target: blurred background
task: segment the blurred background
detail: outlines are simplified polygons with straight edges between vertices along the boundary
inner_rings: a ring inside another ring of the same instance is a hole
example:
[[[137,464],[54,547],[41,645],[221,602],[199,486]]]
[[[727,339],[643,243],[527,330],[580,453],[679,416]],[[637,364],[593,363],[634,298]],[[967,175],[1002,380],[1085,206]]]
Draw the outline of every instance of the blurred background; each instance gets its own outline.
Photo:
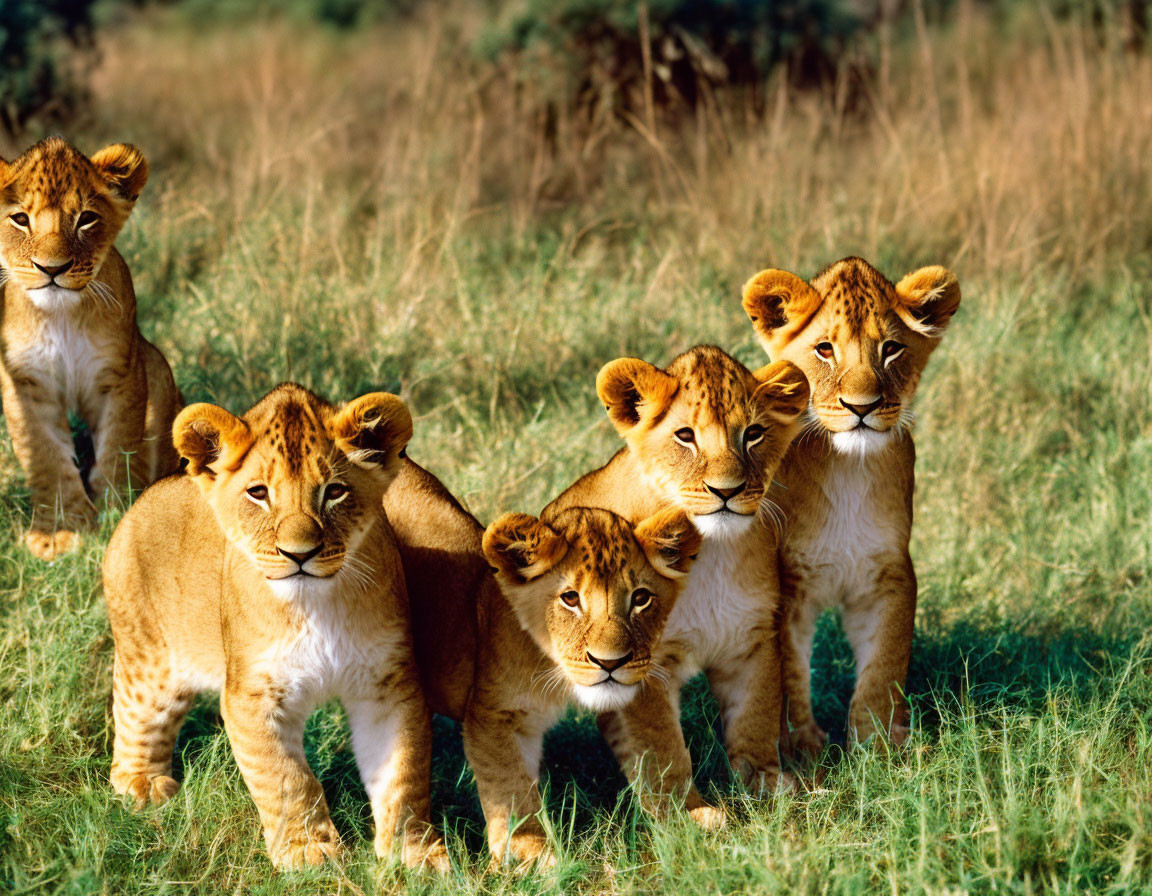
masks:
[[[765,266],[809,276],[844,255],[861,255],[894,279],[925,263],[956,270],[964,300],[920,387],[914,555],[921,594],[910,688],[922,733],[905,764],[847,760],[828,788],[764,810],[719,841],[654,832],[666,877],[615,878],[611,869],[648,861],[612,826],[581,856],[595,891],[737,892],[753,884],[816,891],[810,870],[833,891],[1031,891],[1032,879],[1065,891],[1132,892],[1152,884],[1152,700],[1145,633],[1152,618],[1152,83],[1147,0],[503,0],[172,0],[0,0],[0,155],[10,159],[37,138],[60,132],[89,155],[111,141],[136,142],[151,161],[151,179],[117,244],[134,273],[142,331],[166,353],[185,396],[243,410],[279,381],[292,378],[336,400],[384,386],[405,396],[415,413],[411,458],[433,470],[485,523],[506,509],[533,512],[620,446],[592,391],[599,366],[623,354],[663,363],[697,342],[716,342],[753,367],[765,362],[740,306],[740,284]],[[117,874],[114,893],[190,878],[247,893],[265,887],[254,820],[210,706],[194,717],[187,762],[202,770],[184,808],[153,823],[126,814],[106,792],[110,644],[99,588],[99,562],[115,513],[79,558],[48,568],[17,549],[29,509],[6,437],[0,440],[0,659],[5,662],[0,758],[1,889],[59,880],[84,893],[87,868]],[[588,719],[555,735],[548,753],[557,795],[573,782],[603,812],[621,786]],[[338,713],[319,716],[316,761],[346,833],[367,825]],[[816,718],[842,737],[852,660],[832,619],[816,645]],[[473,789],[454,746],[437,770],[437,818],[479,818]],[[694,748],[710,782],[725,781],[710,730],[711,708],[697,689],[689,707]]]

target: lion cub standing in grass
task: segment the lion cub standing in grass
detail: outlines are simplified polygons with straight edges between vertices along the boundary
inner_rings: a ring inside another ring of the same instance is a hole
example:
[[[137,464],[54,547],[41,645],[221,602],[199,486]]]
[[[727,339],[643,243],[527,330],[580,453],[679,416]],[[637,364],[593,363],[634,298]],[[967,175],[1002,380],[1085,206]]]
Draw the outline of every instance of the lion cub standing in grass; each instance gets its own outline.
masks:
[[[135,298],[129,270],[113,244],[148,177],[148,164],[137,148],[117,143],[88,158],[57,137],[33,145],[14,162],[0,162],[0,392],[15,453],[28,480],[33,513],[26,544],[34,554],[46,560],[77,545],[76,531],[94,523],[95,501],[129,482],[138,489],[177,469],[178,459],[171,442],[171,423],[181,403],[167,360],[142,336],[137,326]],[[91,428],[96,462],[85,485],[76,464],[68,414],[78,412]]]
[[[221,690],[221,712],[238,765],[259,811],[270,856],[280,867],[321,862],[341,849],[320,784],[306,763],[302,741],[305,719],[319,702],[339,696],[349,717],[353,751],[372,806],[378,856],[389,854],[394,835],[402,835],[405,863],[446,865],[446,852],[429,827],[431,724],[415,667],[402,566],[381,500],[413,428],[404,402],[386,393],[368,394],[337,409],[295,384],[273,390],[241,419],[214,405],[193,404],[174,423],[175,446],[188,461],[187,474],[166,478],[145,491],[115,530],[104,562],[104,585],[115,642],[113,787],[142,804],[167,801],[179,786],[170,776],[175,737],[196,693]]]
[[[637,762],[647,753],[645,783],[663,792],[674,790],[687,794],[686,808],[703,824],[721,821],[691,784],[691,763],[679,722],[680,687],[703,670],[719,703],[729,761],[745,784],[758,791],[774,790],[781,769],[778,750],[781,692],[777,621],[779,599],[775,529],[759,518],[770,509],[765,498],[775,472],[797,430],[796,420],[808,404],[808,385],[801,370],[786,360],[752,372],[715,346],[698,346],[674,359],[665,370],[638,359],[621,359],[604,366],[597,379],[597,393],[627,445],[605,466],[584,476],[545,509],[546,516],[575,505],[602,506],[635,521],[669,505],[686,511],[704,538],[702,547],[651,663],[665,674],[650,677],[635,701],[600,719],[603,731],[630,777],[638,774]]]
[[[894,285],[861,258],[847,258],[831,266],[809,283],[786,271],[766,270],[751,278],[743,289],[743,306],[770,358],[792,361],[804,370],[813,389],[809,423],[780,466],[785,530],[779,557],[786,612],[782,643],[787,712],[792,728],[784,742],[801,753],[819,753],[827,738],[813,718],[810,696],[810,658],[816,618],[827,607],[838,607],[856,659],[857,679],[848,718],[850,740],[863,741],[879,730],[901,743],[908,733],[908,703],[903,693],[910,655],[916,599],[916,580],[908,548],[911,529],[915,455],[910,407],[923,368],[961,302],[957,277],[941,266],[924,267]]]
[[[541,805],[537,784],[544,734],[573,700],[596,709],[625,703],[653,670],[652,660],[665,622],[701,541],[684,512],[667,509],[634,527],[613,513],[576,507],[543,520],[520,514],[507,514],[485,531],[432,474],[405,458],[383,501],[398,538],[409,592],[417,659],[431,710],[462,722],[466,755],[474,772],[487,824],[488,845],[495,861],[548,862],[551,857],[539,813]]]

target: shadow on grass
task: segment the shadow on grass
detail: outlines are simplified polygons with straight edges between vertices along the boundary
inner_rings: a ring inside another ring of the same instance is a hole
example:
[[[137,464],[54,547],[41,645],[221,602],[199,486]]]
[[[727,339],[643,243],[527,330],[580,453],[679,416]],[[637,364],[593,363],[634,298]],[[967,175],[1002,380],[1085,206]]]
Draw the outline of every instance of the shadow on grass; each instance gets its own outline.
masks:
[[[990,725],[1003,725],[1004,718],[1039,713],[1056,694],[1087,696],[1104,691],[1131,704],[1134,713],[1152,712],[1152,689],[1142,676],[1123,676],[1128,663],[1152,660],[1152,653],[1134,636],[1113,636],[1089,629],[1071,628],[1041,636],[1010,627],[960,623],[943,632],[917,631],[907,686],[917,725],[931,738],[943,715],[951,716],[965,700]],[[563,828],[562,836],[581,837],[594,828],[598,817],[618,809],[627,784],[589,713],[571,713],[545,737],[543,782],[550,817]],[[323,785],[337,828],[350,842],[371,836],[371,815],[349,743],[343,714],[331,707],[310,717],[305,736],[307,757]],[[483,820],[473,778],[464,758],[459,724],[438,716],[434,720],[432,802],[434,822],[475,855],[484,847]],[[852,652],[834,616],[826,615],[819,624],[814,649],[813,692],[817,719],[836,743],[844,744],[846,713],[855,679]],[[688,684],[683,699],[683,722],[700,789],[716,798],[731,792],[733,784],[721,743],[717,708],[702,676]],[[176,775],[197,765],[197,758],[222,731],[216,701],[207,699],[193,708],[177,743]]]

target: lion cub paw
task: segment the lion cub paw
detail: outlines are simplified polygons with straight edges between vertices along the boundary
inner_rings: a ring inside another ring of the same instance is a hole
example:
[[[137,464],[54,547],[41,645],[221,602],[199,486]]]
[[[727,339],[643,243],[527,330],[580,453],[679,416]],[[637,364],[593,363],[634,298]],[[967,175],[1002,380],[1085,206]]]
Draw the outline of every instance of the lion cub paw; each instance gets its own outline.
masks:
[[[788,740],[789,748],[788,755],[792,758],[816,758],[825,748],[828,741],[827,734],[813,719],[795,726],[789,733]]]
[[[175,779],[165,775],[151,776],[141,774],[135,776],[116,787],[117,791],[129,796],[134,800],[135,806],[138,810],[150,805],[162,805],[172,798],[178,790],[180,785]]]
[[[448,853],[444,841],[437,836],[406,837],[402,851],[402,860],[405,866],[412,869],[428,868],[438,873],[447,873],[451,867]],[[388,845],[376,842],[376,853],[379,858],[387,857],[389,850]]]
[[[296,869],[306,866],[320,865],[329,860],[338,861],[343,857],[344,849],[334,828],[312,831],[312,836],[302,834],[282,842],[272,855],[273,865],[282,870]]]
[[[524,872],[532,868],[541,871],[549,870],[556,866],[557,858],[544,834],[536,831],[518,831],[513,833],[507,845],[507,851],[498,848],[493,849],[493,860],[492,864],[494,868],[506,868],[511,867],[518,872]]]
[[[723,828],[726,823],[726,814],[722,808],[707,805],[703,805],[688,810],[689,815],[702,829],[713,831]]]
[[[51,532],[34,529],[28,533],[25,539],[26,546],[33,555],[44,561],[51,561],[60,555],[74,551],[80,547],[80,535],[72,530],[58,530]]]

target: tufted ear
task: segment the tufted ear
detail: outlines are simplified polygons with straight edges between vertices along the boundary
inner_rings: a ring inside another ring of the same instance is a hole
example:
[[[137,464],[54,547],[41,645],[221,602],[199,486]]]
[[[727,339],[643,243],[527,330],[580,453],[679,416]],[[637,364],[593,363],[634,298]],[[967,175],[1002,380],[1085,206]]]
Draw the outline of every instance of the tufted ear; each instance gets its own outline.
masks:
[[[632,358],[621,358],[607,364],[599,372],[596,383],[597,393],[617,431],[625,438],[639,423],[651,419],[665,409],[680,386],[676,379],[648,362]]]
[[[906,275],[895,287],[899,301],[895,310],[907,326],[924,336],[936,338],[940,337],[958,308],[961,297],[957,276],[943,266],[926,266]]]
[[[810,388],[807,378],[801,369],[790,361],[779,361],[756,370],[752,375],[760,384],[756,389],[753,396],[754,401],[764,403],[770,415],[783,423],[789,423],[796,419],[808,406],[810,397]]]
[[[382,391],[364,395],[343,405],[328,422],[328,433],[352,462],[363,468],[386,468],[392,465],[406,446],[413,434],[412,418],[406,404],[396,396]]]
[[[803,327],[820,306],[821,298],[814,288],[797,276],[789,272],[776,269],[767,269],[754,276],[743,286],[742,306],[752,322],[757,336],[766,349],[771,339],[779,337],[788,338]]]
[[[90,160],[109,185],[121,199],[134,203],[148,180],[149,166],[142,152],[132,144],[113,144],[94,154]]]
[[[485,556],[496,571],[498,577],[508,584],[523,584],[545,574],[563,559],[568,549],[567,542],[550,527],[535,517],[523,514],[508,513],[496,520],[484,533],[482,545]]]
[[[659,573],[667,578],[677,579],[686,576],[702,545],[702,537],[686,513],[676,507],[663,510],[641,522],[635,531],[635,537],[653,566]]]
[[[193,476],[206,476],[210,482],[219,472],[237,469],[251,446],[253,438],[246,422],[216,405],[199,403],[186,407],[173,422],[173,442],[178,453],[188,461],[187,473]]]

